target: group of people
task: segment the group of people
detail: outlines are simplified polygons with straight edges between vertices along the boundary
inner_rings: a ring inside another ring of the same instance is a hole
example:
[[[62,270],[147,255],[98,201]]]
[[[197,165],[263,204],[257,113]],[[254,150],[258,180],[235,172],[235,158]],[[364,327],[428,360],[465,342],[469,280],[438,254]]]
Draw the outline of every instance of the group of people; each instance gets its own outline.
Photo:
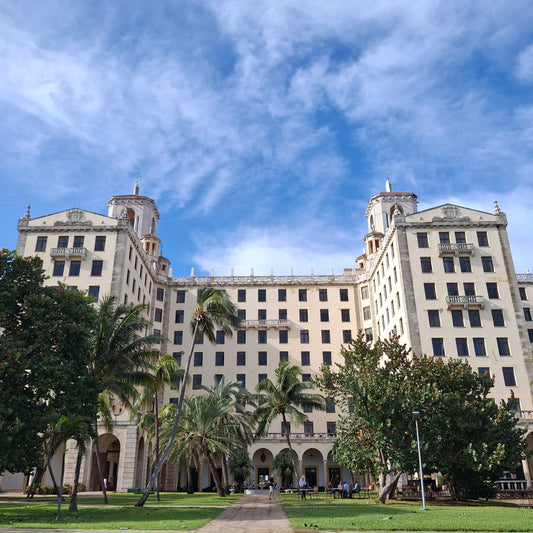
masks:
[[[331,494],[331,492],[335,496],[337,493],[340,494],[341,498],[352,498],[352,494],[358,494],[361,489],[360,485],[357,481],[352,485],[347,481],[343,482],[345,483],[340,482],[336,488],[335,488],[331,482],[328,483],[327,488],[327,492]]]

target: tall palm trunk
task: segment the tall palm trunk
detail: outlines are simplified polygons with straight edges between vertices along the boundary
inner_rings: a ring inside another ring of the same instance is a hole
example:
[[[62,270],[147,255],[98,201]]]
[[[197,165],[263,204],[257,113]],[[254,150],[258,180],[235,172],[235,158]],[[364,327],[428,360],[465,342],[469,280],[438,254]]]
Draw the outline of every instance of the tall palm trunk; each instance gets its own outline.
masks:
[[[44,469],[38,467],[33,478],[30,488],[26,497],[28,499],[33,499],[35,493],[43,478],[43,477],[45,470],[42,470]]]
[[[61,472],[60,479],[60,485],[58,497],[58,507],[56,517],[56,522],[59,522],[61,519],[61,508],[63,497],[64,472],[65,470],[65,449],[63,449],[62,460]]]
[[[155,427],[156,449],[156,464],[158,464],[160,455],[159,448],[159,422],[158,415],[159,417],[158,401],[158,394],[156,390],[154,398],[155,416]],[[156,497],[157,501],[160,501],[160,473],[158,473],[156,483]]]
[[[198,329],[198,323],[196,323],[193,333],[193,339],[188,357],[179,398],[176,416],[171,434],[168,442],[163,452],[158,460],[151,478],[146,488],[144,493],[135,506],[142,507],[148,498],[150,493],[161,470],[162,466],[168,455],[177,434],[182,412],[186,386],[188,379],[193,353],[196,342],[196,336]]]
[[[70,513],[74,513],[78,512],[77,501],[77,497],[81,465],[83,455],[82,448],[78,445],[78,451],[75,469],[75,472],[73,486],[68,512]]]
[[[104,502],[107,506],[108,500],[106,488],[104,480],[103,471],[103,466],[101,460],[99,445],[99,438],[98,434],[97,419],[95,422],[95,427],[96,437],[95,444],[97,463],[99,477],[101,485],[104,498]]]
[[[217,471],[213,456],[211,452],[207,452],[206,456],[211,474],[215,483],[216,488],[219,496],[224,497],[226,495],[222,486],[220,478]]]
[[[230,493],[229,481],[228,477],[228,465],[227,456],[224,452],[221,456],[222,476],[222,482],[225,495],[229,495]]]
[[[283,427],[284,425],[285,431],[287,444],[289,448],[290,452],[291,462],[292,460],[294,470],[294,474],[296,477],[296,481],[298,481],[299,474],[296,463],[294,459],[294,456],[292,447],[290,439],[290,430],[288,425],[287,424],[286,416],[285,413],[282,413]]]

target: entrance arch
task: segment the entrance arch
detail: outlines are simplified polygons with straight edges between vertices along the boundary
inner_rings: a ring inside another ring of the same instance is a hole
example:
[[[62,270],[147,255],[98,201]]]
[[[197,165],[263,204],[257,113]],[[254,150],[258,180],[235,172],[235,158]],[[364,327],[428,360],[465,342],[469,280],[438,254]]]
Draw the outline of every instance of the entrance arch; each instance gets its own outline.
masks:
[[[99,448],[104,480],[108,491],[115,491],[117,486],[118,472],[120,456],[120,443],[118,439],[114,434],[106,433],[99,436],[98,441]],[[96,453],[96,443],[94,443],[92,448],[91,461],[91,473],[89,483],[89,490],[94,491],[98,491],[102,490],[101,484],[98,471],[98,465]]]

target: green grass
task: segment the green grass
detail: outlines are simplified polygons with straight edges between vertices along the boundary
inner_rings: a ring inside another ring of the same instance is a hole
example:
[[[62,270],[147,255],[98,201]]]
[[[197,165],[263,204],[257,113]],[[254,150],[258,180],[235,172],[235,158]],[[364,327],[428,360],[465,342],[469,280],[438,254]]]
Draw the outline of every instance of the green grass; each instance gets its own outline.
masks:
[[[163,493],[161,502],[156,501],[155,496],[151,496],[143,508],[133,507],[140,496],[132,494],[118,494],[109,496],[109,506],[104,506],[102,497],[80,498],[78,502],[79,512],[75,515],[68,513],[68,500],[63,503],[61,523],[55,522],[57,507],[57,498],[49,497],[41,497],[30,503],[19,499],[9,498],[0,503],[0,528],[48,528],[109,529],[184,530],[195,530],[208,523],[241,496],[235,495],[222,498],[210,493],[201,493],[190,495],[183,493]]]
[[[432,502],[428,502],[428,511],[421,510],[421,502],[391,501],[384,505],[377,503],[373,500],[357,499],[336,500],[326,499],[303,502],[293,497],[282,495],[282,501],[286,512],[294,529],[309,529],[335,531],[345,530],[368,530],[447,531],[532,531],[533,517],[531,509],[498,502],[464,504],[460,505]]]

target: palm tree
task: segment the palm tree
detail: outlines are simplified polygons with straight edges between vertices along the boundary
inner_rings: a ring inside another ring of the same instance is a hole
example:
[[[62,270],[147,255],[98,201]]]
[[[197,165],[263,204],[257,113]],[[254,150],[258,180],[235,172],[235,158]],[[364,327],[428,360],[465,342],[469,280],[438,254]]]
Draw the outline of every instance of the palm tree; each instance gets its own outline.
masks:
[[[191,319],[190,328],[192,335],[192,341],[184,373],[184,384],[188,381],[191,362],[196,341],[204,334],[211,343],[216,343],[215,327],[219,327],[226,335],[231,336],[234,329],[240,325],[236,307],[231,301],[224,290],[207,286],[198,288],[196,306]],[[144,493],[135,506],[143,506],[152,490],[161,468],[169,453],[177,433],[183,406],[186,386],[182,386],[180,393],[174,424],[166,446],[157,463],[151,479],[146,488]]]
[[[261,381],[256,388],[257,407],[254,413],[254,420],[257,421],[256,437],[263,435],[267,432],[272,422],[277,416],[281,416],[286,438],[294,468],[294,472],[299,473],[294,460],[294,455],[290,439],[290,430],[289,421],[301,425],[309,419],[304,412],[299,410],[308,407],[321,410],[325,409],[325,399],[319,394],[305,392],[313,387],[312,382],[302,382],[300,378],[301,374],[301,369],[285,360],[280,362],[278,367],[275,371],[276,381],[272,381],[268,378]]]
[[[241,386],[240,382],[233,380],[227,380],[223,377],[211,387],[202,386],[202,388],[212,395],[218,398],[227,404],[228,410],[226,414],[221,418],[219,423],[223,425],[227,431],[232,433],[235,445],[230,455],[234,453],[239,449],[245,449],[247,445],[253,441],[253,436],[251,426],[251,413],[246,411],[246,404],[250,402],[250,394]],[[222,454],[222,473],[224,490],[226,494],[229,494],[228,468],[228,454]],[[227,425],[230,421],[232,425]]]
[[[144,408],[153,406],[153,412],[148,412],[143,414],[139,422],[139,427],[146,429],[153,429],[153,431],[149,431],[149,436],[155,437],[156,463],[159,459],[159,392],[167,385],[178,387],[180,381],[183,377],[183,371],[174,357],[168,354],[164,354],[154,363],[152,371],[155,380],[151,384],[146,386],[135,403],[132,410],[132,417]],[[160,501],[160,481],[158,477],[156,485],[157,501]]]
[[[230,459],[229,468],[235,479],[241,482],[245,480],[250,474],[252,465],[251,463],[250,456],[245,449],[235,451],[232,454]]]
[[[293,478],[294,471],[294,467],[292,459],[287,452],[279,452],[274,458],[272,464],[272,468],[277,471],[281,480],[281,484],[285,486],[285,481],[289,480]]]
[[[97,325],[92,341],[93,360],[91,370],[91,374],[99,379],[102,392],[99,395],[99,417],[108,431],[112,429],[110,408],[116,398],[130,408],[138,395],[137,386],[149,386],[155,381],[151,372],[152,362],[160,353],[151,347],[164,339],[158,334],[143,335],[151,325],[144,315],[146,305],[137,305],[117,304],[115,296],[108,296],[99,301],[97,312]],[[105,502],[108,503],[99,448],[98,434],[96,433],[95,443],[98,469]],[[98,419],[94,424],[97,431]]]

